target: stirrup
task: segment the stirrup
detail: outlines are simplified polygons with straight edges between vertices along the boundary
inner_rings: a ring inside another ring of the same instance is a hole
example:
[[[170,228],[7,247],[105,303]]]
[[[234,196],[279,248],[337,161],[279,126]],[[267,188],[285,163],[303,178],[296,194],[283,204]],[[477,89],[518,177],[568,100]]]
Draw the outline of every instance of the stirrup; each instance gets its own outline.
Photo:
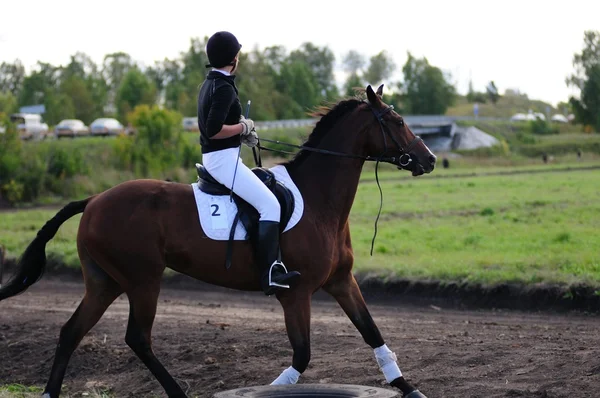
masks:
[[[288,285],[281,284],[272,281],[272,277],[273,267],[277,265],[279,265],[282,267],[286,274],[288,273],[287,269],[284,264],[280,261],[279,260],[275,260],[272,265],[271,265],[269,270],[268,277],[269,286],[272,287],[277,287],[289,289],[291,287]]]

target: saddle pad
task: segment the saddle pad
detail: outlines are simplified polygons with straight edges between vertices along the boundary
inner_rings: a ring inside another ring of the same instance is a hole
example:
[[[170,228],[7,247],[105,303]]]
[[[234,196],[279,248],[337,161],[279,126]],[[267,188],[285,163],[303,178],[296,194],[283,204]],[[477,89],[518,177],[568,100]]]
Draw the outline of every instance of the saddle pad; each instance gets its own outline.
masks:
[[[231,200],[229,195],[223,196],[215,196],[207,194],[199,189],[197,182],[192,184],[192,186],[197,206],[200,224],[207,237],[214,240],[228,240],[233,222],[237,212],[237,205]],[[291,229],[298,223],[302,216],[303,212],[303,202],[301,194],[289,175],[284,165],[278,165],[269,169],[274,173],[277,181],[289,188],[293,195],[295,200],[295,206],[291,217],[283,232],[285,232]],[[241,222],[238,222],[235,232],[234,240],[246,240],[246,231]]]

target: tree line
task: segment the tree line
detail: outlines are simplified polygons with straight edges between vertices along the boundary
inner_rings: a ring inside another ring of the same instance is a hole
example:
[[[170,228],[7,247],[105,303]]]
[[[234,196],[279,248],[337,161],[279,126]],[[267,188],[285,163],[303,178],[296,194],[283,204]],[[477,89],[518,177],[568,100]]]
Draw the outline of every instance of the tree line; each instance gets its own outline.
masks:
[[[128,114],[138,105],[158,104],[187,116],[196,115],[196,102],[199,86],[206,76],[208,59],[205,50],[207,39],[191,38],[189,48],[176,58],[157,61],[151,66],[143,67],[125,52],[108,53],[100,64],[96,64],[86,53],[78,52],[71,56],[68,64],[59,66],[40,61],[28,75],[20,60],[0,64],[0,113],[10,114],[25,105],[44,104],[46,109],[44,119],[51,125],[68,118],[77,118],[89,123],[98,117],[113,116],[126,123]],[[306,41],[300,47],[289,52],[284,46],[271,46],[261,50],[242,51],[240,64],[236,79],[243,104],[250,98],[253,102],[252,117],[256,120],[268,120],[304,118],[311,109],[323,103],[355,95],[354,89],[384,83],[389,87],[387,100],[404,112],[428,114],[443,113],[453,101],[456,91],[446,75],[438,68],[429,64],[426,58],[418,59],[410,54],[403,68],[404,82],[390,84],[389,80],[396,68],[392,59],[384,50],[369,59],[355,51],[351,51],[340,60],[349,77],[342,88],[337,87],[334,76],[335,58],[333,51],[326,46],[320,47]]]
[[[207,39],[191,38],[189,48],[174,59],[166,58],[144,68],[128,54],[123,52],[107,54],[99,66],[89,56],[81,52],[71,55],[69,64],[57,66],[40,61],[28,75],[20,60],[0,63],[0,113],[8,114],[25,105],[44,104],[46,108],[45,119],[50,125],[66,118],[76,118],[88,123],[100,116],[113,116],[127,124],[127,116],[136,106],[157,104],[186,116],[196,115],[196,100],[199,87],[206,75],[208,59],[205,50]],[[403,114],[444,114],[457,98],[457,92],[448,75],[439,68],[430,64],[426,57],[418,58],[408,52],[406,62],[401,66],[402,78],[400,82],[389,82],[398,67],[385,50],[368,58],[356,51],[349,51],[339,60],[348,77],[341,88],[337,86],[334,76],[336,59],[332,50],[327,46],[319,47],[310,42],[306,42],[290,52],[283,46],[278,45],[242,52],[240,65],[236,80],[243,104],[250,98],[253,102],[252,118],[256,120],[270,120],[304,118],[311,109],[325,102],[353,96],[356,88],[386,83],[388,89],[384,99]],[[600,32],[586,31],[584,35],[584,49],[573,57],[574,73],[566,79],[566,84],[579,89],[580,95],[569,99],[569,106],[579,122],[592,126],[600,132]],[[466,98],[469,102],[496,103],[500,96],[494,81],[490,81],[483,92],[476,92],[470,84]]]

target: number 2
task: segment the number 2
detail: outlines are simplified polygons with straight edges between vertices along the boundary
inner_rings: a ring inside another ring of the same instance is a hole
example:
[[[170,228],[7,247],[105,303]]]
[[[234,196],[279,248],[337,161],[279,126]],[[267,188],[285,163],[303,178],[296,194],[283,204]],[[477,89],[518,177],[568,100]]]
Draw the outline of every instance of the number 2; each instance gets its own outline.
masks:
[[[210,214],[213,216],[219,216],[222,214],[217,213],[219,209],[219,206],[216,204],[211,204],[211,208],[215,207],[214,208],[214,211]]]

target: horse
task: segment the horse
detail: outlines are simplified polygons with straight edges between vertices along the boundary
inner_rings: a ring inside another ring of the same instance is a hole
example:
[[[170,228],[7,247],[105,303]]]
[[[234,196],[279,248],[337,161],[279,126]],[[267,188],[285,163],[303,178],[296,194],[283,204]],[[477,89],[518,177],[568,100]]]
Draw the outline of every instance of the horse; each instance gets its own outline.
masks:
[[[192,185],[148,179],[137,179],[121,183],[99,194],[66,205],[40,229],[19,260],[13,277],[0,290],[0,301],[23,292],[41,278],[46,263],[45,247],[65,221],[82,212],[76,240],[85,287],[84,297],[74,313],[61,329],[50,374],[42,398],[58,398],[70,357],[81,341],[115,299],[125,292],[130,306],[125,342],[155,377],[170,398],[187,397],[184,392],[153,352],[151,338],[162,276],[166,267],[210,284],[245,291],[260,291],[259,272],[251,263],[254,253],[249,241],[234,241],[230,269],[224,267],[227,242],[207,238],[199,220]],[[300,151],[290,161],[282,162],[303,197],[304,211],[298,224],[281,235],[280,246],[281,255],[288,269],[300,271],[301,276],[295,285],[275,294],[283,309],[287,334],[293,351],[292,365],[270,384],[295,384],[310,362],[310,312],[312,295],[320,288],[333,296],[375,354],[376,360],[388,383],[409,398],[426,398],[422,393],[406,381],[398,366],[395,354],[388,348],[367,307],[352,270],[354,258],[348,217],[356,194],[360,176],[365,161],[388,162],[417,176],[433,171],[437,159],[420,137],[414,135],[401,116],[382,100],[383,84],[375,92],[369,84],[366,89],[366,98],[349,98],[319,109],[315,114],[320,118]]]

